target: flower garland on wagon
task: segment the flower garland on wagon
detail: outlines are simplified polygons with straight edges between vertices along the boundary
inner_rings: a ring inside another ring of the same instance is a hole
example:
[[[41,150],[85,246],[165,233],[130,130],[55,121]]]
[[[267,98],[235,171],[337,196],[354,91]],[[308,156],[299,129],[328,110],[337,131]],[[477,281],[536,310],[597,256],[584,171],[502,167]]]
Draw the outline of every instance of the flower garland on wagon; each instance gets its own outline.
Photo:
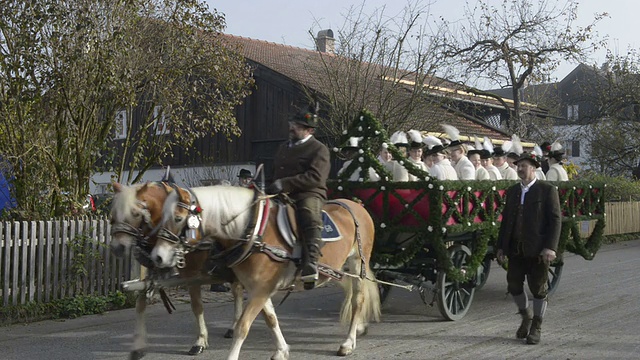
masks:
[[[438,269],[446,271],[449,279],[455,281],[467,281],[473,277],[484,260],[490,245],[494,244],[498,234],[500,214],[504,205],[504,192],[515,181],[439,181],[430,177],[428,173],[416,167],[409,161],[399,161],[410,173],[423,181],[414,182],[391,182],[391,175],[377,159],[377,150],[384,144],[395,159],[403,159],[402,155],[394,145],[388,142],[388,134],[380,122],[367,111],[363,111],[343,134],[339,142],[344,145],[350,137],[360,137],[360,147],[356,157],[335,181],[330,182],[331,189],[342,197],[357,198],[370,212],[374,201],[382,211],[373,217],[376,222],[376,242],[372,261],[379,264],[399,266],[415,258],[420,251],[434,251]],[[601,245],[604,220],[603,184],[594,184],[574,181],[558,183],[563,209],[563,225],[558,253],[561,254],[566,249],[590,260]],[[447,234],[475,233],[471,254],[462,270],[453,266],[447,245]],[[413,233],[412,241],[397,248],[392,248],[377,239],[393,233]],[[583,244],[578,229],[578,221],[598,219],[592,235]],[[370,168],[382,177],[379,182],[367,182]],[[415,198],[406,200],[400,192],[411,190]],[[359,170],[358,182],[348,181],[352,174]],[[391,203],[396,205],[395,214],[390,213]],[[427,215],[414,208],[421,206]],[[414,220],[411,224],[406,224],[407,217]],[[341,149],[333,148],[337,154]]]

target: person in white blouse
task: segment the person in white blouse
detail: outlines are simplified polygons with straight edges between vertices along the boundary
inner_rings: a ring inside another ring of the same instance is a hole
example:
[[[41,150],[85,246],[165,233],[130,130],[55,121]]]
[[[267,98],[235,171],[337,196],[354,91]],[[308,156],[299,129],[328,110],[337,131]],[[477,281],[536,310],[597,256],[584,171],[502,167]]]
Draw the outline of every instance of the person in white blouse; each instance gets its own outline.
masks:
[[[448,148],[451,160],[459,180],[476,180],[476,169],[466,155],[467,155],[467,150],[465,145],[460,141],[458,129],[448,124],[442,124],[442,125],[451,141]]]
[[[342,147],[342,151],[349,160],[347,160],[337,174],[339,177],[343,173],[358,156],[359,152],[359,142],[362,138],[350,137],[346,145]],[[368,181],[379,181],[380,177],[372,167],[368,169],[368,176],[363,176],[361,167],[357,167],[351,174],[348,179],[348,181],[357,181],[361,182]]]
[[[536,144],[535,144],[533,148],[532,153],[536,155],[536,158],[538,162],[542,164],[544,159],[544,156],[541,147]],[[546,176],[544,172],[541,167],[537,167],[535,171],[535,173],[536,179],[541,180],[546,180]]]
[[[498,168],[493,165],[493,156],[494,148],[492,143],[489,138],[485,137],[483,143],[483,150],[480,154],[481,162],[482,166],[486,169],[489,174],[491,180],[502,180],[502,176]]]
[[[424,144],[422,141],[422,136],[419,131],[415,130],[409,130],[408,133],[410,141],[409,146],[409,154],[408,161],[416,167],[421,170],[428,172],[428,169],[426,165],[422,160],[422,156]],[[420,180],[416,175],[410,174],[408,176],[408,181],[416,181]]]
[[[431,135],[427,135],[422,141],[427,144],[428,150],[426,151],[428,156],[430,156],[433,162],[433,165],[430,169],[431,176],[436,178],[439,180],[458,180],[457,174],[451,163],[447,157],[447,151],[441,140]]]
[[[475,136],[475,147],[472,147],[468,152],[468,157],[470,161],[473,165],[475,169],[475,180],[490,180],[490,176],[488,171],[482,166],[481,159],[481,155],[484,151],[483,147],[478,138]]]
[[[547,156],[549,163],[549,169],[546,174],[547,181],[569,181],[568,175],[566,171],[562,165],[562,161],[564,157],[564,151],[562,145],[557,141],[550,145],[550,150]]]
[[[495,149],[493,156],[493,162],[500,172],[502,179],[509,180],[519,180],[516,170],[510,167],[506,160],[507,154],[511,149],[512,143],[511,141],[505,141],[502,146]]]
[[[409,181],[409,174],[407,170],[404,166],[404,162],[407,161],[406,155],[408,146],[409,146],[406,133],[402,131],[394,132],[389,140],[396,146],[402,157],[401,159],[394,159],[389,162],[387,168],[392,175],[394,181],[400,182],[404,182]]]

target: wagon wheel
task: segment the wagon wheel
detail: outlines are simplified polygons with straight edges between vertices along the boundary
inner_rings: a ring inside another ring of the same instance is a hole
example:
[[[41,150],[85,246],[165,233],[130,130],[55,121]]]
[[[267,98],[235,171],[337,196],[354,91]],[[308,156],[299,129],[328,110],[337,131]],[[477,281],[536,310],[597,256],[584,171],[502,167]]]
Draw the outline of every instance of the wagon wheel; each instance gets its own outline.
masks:
[[[446,319],[454,321],[462,319],[468,311],[474,296],[475,288],[472,282],[466,282],[448,281],[446,271],[439,271],[437,280],[438,306],[440,312]],[[457,244],[449,248],[449,252],[454,267],[461,269],[466,265],[472,253],[467,246]]]
[[[492,260],[490,256],[486,256],[479,267],[478,272],[478,278],[476,286],[476,290],[478,290],[482,288],[486,283],[488,279],[490,272],[491,266],[491,262]]]
[[[551,263],[549,270],[547,286],[548,284],[548,295],[552,295],[556,290],[560,281],[564,263],[561,261],[556,261],[555,263]]]

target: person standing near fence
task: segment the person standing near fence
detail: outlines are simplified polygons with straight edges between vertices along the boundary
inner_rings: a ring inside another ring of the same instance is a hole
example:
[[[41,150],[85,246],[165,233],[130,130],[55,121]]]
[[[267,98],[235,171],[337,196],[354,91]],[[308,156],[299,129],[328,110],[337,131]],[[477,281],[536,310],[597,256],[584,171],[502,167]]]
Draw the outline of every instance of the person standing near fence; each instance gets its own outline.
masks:
[[[547,305],[549,263],[555,259],[561,230],[561,213],[559,197],[555,186],[536,179],[534,170],[541,166],[535,154],[525,153],[516,161],[517,173],[521,181],[507,190],[506,203],[502,213],[502,220],[498,237],[496,258],[502,264],[508,257],[508,266],[507,275],[508,291],[512,296],[522,318],[522,322],[516,332],[516,338],[525,339],[527,344],[539,344],[541,336],[541,326]],[[533,297],[532,311],[524,287],[525,277]]]

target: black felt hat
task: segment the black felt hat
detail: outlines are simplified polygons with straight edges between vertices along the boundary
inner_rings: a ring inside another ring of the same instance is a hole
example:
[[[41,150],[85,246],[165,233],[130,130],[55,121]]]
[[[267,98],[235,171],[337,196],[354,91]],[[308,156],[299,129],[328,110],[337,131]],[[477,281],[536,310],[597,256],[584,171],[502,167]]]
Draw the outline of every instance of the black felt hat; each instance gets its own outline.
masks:
[[[237,177],[240,178],[253,178],[253,175],[250,170],[245,169],[241,169]]]
[[[537,156],[535,153],[524,152],[523,154],[513,163],[517,165],[519,162],[524,161],[528,161],[537,168],[541,166]]]

